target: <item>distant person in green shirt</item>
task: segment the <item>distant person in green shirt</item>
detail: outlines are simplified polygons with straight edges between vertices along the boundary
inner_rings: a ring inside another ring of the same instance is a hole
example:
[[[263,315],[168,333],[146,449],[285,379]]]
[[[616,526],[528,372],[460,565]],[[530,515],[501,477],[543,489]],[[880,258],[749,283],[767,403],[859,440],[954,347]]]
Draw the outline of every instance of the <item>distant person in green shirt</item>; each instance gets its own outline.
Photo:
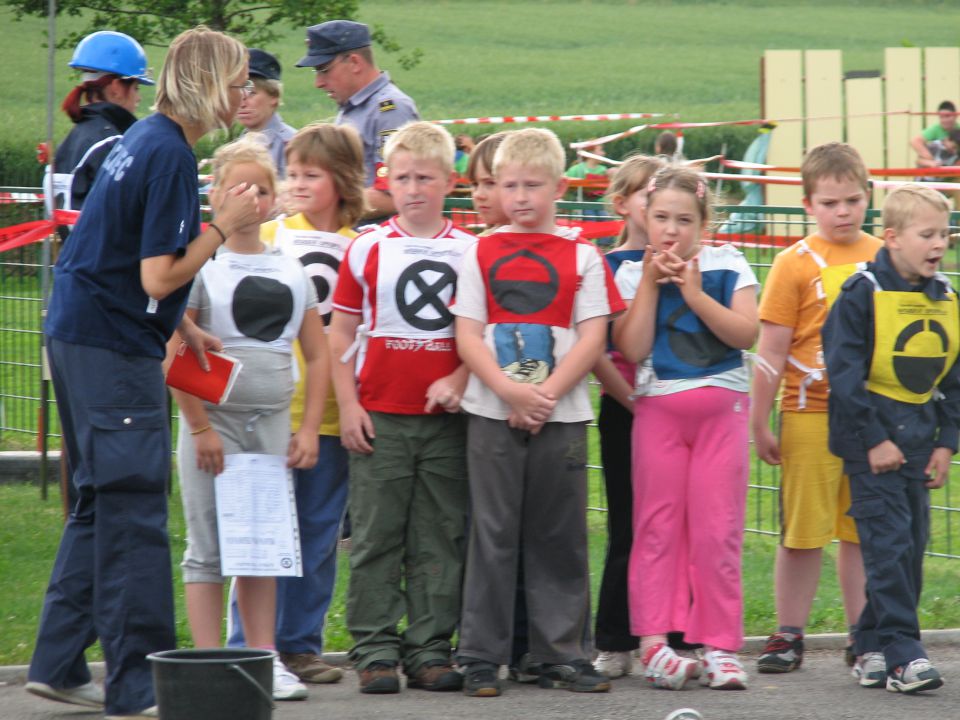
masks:
[[[917,167],[935,167],[939,164],[927,144],[937,141],[942,141],[948,138],[951,131],[957,128],[957,110],[955,104],[949,100],[945,100],[937,107],[938,117],[938,123],[924,129],[922,133],[912,138],[910,142],[917,155]]]
[[[454,137],[456,150],[456,155],[454,165],[454,169],[458,177],[465,177],[471,153],[475,147],[476,143],[473,137],[467,134],[459,134]]]
[[[565,176],[569,178],[592,180],[607,179],[608,168],[600,160],[587,156],[566,170]],[[592,202],[601,202],[605,193],[605,187],[589,188],[575,188],[576,199]],[[580,211],[585,219],[590,218],[599,218],[607,215],[605,210],[601,205],[594,208],[585,208]],[[584,147],[584,152],[605,157],[604,148],[600,145]]]

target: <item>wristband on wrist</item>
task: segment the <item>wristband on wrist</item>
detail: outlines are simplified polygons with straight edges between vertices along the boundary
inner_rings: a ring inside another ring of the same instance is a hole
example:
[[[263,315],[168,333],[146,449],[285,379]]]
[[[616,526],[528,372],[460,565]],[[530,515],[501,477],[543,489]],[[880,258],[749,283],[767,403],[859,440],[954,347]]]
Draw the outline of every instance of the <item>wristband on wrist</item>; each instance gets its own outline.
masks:
[[[209,222],[208,227],[213,229],[220,235],[221,239],[221,244],[226,243],[227,237],[223,230],[214,222]]]
[[[199,428],[191,430],[190,433],[193,436],[198,435],[211,429],[211,425],[207,424]]]

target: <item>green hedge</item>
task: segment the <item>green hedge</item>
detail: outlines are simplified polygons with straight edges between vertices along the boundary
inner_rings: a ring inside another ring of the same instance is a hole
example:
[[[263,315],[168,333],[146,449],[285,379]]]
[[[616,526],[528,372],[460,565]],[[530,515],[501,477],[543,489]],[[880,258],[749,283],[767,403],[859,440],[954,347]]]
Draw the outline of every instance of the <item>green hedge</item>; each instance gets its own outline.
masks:
[[[684,134],[685,142],[684,153],[689,158],[704,157],[720,153],[725,144],[727,157],[740,159],[756,134],[755,127],[728,126],[686,130]],[[42,178],[43,168],[37,161],[34,147],[0,138],[0,186],[39,186]],[[543,125],[555,131],[564,145],[622,131],[632,127],[633,123],[577,123],[569,122]],[[659,131],[647,130],[628,137],[614,141],[605,146],[609,157],[621,158],[634,152],[652,152],[654,140]],[[526,125],[450,126],[453,133],[463,132],[476,136],[502,130],[517,129]],[[209,157],[215,147],[227,139],[225,135],[219,134],[202,139],[196,149],[198,157]],[[568,150],[569,160],[573,161],[574,153]]]

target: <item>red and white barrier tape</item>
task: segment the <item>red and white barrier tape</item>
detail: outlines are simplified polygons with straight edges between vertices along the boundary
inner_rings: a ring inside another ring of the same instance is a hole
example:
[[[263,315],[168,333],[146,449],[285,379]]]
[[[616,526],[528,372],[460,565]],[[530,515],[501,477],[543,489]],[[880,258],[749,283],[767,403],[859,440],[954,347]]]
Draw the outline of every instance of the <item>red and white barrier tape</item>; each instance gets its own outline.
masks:
[[[543,122],[578,121],[584,122],[628,120],[667,117],[667,113],[616,113],[612,114],[553,115],[523,116],[496,116],[438,120],[430,121],[435,124],[446,125],[514,124],[519,123]]]
[[[933,168],[871,168],[867,170],[870,175],[885,177],[922,177],[935,176],[939,177],[960,176],[960,166],[945,166]],[[743,169],[784,172],[800,172],[800,167],[779,166],[741,161],[722,159],[721,164],[726,167],[736,169]]]

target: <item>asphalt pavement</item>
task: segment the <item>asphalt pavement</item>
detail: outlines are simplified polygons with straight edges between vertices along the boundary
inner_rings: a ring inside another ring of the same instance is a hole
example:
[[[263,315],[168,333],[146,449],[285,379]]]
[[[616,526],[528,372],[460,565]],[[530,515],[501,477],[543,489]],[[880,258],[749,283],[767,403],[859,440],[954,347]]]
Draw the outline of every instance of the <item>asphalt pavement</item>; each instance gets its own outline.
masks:
[[[756,654],[762,639],[752,639],[742,656],[751,678],[746,691],[714,691],[692,682],[685,690],[677,692],[649,688],[639,673],[613,682],[613,690],[605,694],[578,694],[563,690],[549,690],[504,681],[504,694],[497,698],[468,698],[459,693],[437,693],[404,689],[399,695],[369,696],[358,693],[357,676],[351,669],[337,685],[311,685],[307,701],[277,703],[273,720],[435,720],[664,720],[671,711],[686,707],[697,709],[705,720],[960,720],[960,631],[946,630],[924,634],[931,659],[944,676],[945,685],[936,691],[907,696],[876,689],[859,688],[842,659],[843,638],[836,636],[810,636],[802,669],[785,675],[760,675],[755,672]],[[37,698],[23,691],[26,668],[0,668],[0,720],[97,720],[102,714]],[[102,664],[97,664],[94,672],[102,676]],[[222,720],[208,717],[196,720]]]

